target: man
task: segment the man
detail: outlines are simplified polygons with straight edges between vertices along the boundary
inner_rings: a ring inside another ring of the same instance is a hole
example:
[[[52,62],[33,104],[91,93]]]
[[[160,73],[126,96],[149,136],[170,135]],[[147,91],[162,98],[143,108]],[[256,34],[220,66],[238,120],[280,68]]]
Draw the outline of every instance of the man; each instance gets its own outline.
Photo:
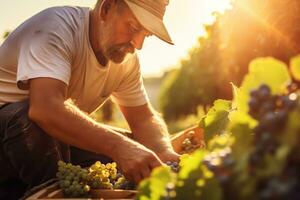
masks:
[[[54,177],[57,170],[57,160],[69,161],[68,145],[75,146],[75,156],[71,151],[71,162],[78,164],[84,155],[97,154],[97,159],[108,157],[117,162],[126,177],[137,183],[144,178],[149,176],[151,170],[167,161],[178,161],[178,156],[173,150],[169,141],[167,127],[151,107],[142,83],[138,59],[134,49],[142,49],[144,39],[152,34],[171,44],[172,42],[162,20],[168,0],[99,0],[94,9],[78,7],[57,7],[46,9],[26,21],[10,34],[0,48],[0,106],[0,125],[1,140],[0,163],[0,184],[4,185],[12,179],[19,179],[28,189]],[[118,104],[128,123],[132,132],[132,140],[116,131],[111,127],[93,121],[88,115],[102,104],[109,96]]]

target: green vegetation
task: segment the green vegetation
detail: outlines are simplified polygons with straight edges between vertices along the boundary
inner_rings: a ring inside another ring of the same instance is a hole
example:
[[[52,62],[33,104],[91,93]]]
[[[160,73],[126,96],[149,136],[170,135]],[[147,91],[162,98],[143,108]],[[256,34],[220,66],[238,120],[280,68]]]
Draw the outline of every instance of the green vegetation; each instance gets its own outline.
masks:
[[[150,178],[143,181],[139,186],[139,200],[182,200],[186,199],[233,200],[253,200],[257,199],[276,200],[286,199],[293,200],[299,199],[300,183],[300,149],[299,145],[300,131],[299,119],[300,115],[300,89],[297,81],[292,82],[293,79],[299,76],[299,69],[300,57],[292,59],[291,66],[291,76],[285,63],[271,58],[262,58],[252,61],[249,68],[249,72],[245,77],[240,88],[233,86],[234,99],[231,101],[217,100],[206,116],[202,120],[200,125],[204,130],[207,148],[198,150],[190,156],[184,156],[179,164],[181,168],[178,174],[162,167],[154,170]]]

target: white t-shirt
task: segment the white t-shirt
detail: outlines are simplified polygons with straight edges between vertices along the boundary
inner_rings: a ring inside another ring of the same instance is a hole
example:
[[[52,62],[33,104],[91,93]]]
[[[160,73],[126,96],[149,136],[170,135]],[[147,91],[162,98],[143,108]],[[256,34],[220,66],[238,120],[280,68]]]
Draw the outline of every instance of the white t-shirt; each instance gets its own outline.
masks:
[[[107,98],[111,96],[114,102],[124,106],[135,106],[142,105],[148,102],[148,98],[144,88],[137,54],[129,54],[121,64],[117,64],[110,62],[105,66],[101,66],[98,62],[89,42],[89,8],[81,7],[54,7],[45,10],[27,20],[22,24],[13,32],[9,36],[0,47],[0,105],[10,102],[16,102],[28,98],[28,80],[37,77],[49,77],[60,80],[68,85],[67,97],[72,99],[81,110],[90,113],[99,107]]]

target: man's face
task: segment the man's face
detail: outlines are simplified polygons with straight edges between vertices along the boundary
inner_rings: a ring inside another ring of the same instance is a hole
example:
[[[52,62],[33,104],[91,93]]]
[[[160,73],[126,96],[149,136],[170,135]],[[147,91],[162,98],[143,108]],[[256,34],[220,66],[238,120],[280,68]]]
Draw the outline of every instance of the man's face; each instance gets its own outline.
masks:
[[[136,49],[141,49],[145,38],[151,34],[143,28],[137,20],[129,8],[125,5],[118,5],[114,4],[108,11],[105,20],[103,20],[103,24],[101,32],[102,32],[102,36],[101,41],[99,41],[103,51],[104,56],[108,59],[116,63],[120,63],[124,60],[125,56],[129,53],[134,53]],[[124,6],[121,8],[117,6]]]

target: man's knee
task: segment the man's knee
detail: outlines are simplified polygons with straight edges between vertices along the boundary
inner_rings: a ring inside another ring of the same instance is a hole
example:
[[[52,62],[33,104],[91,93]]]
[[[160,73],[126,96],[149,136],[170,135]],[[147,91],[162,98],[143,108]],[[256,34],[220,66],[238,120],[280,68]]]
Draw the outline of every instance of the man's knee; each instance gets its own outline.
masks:
[[[1,145],[8,162],[13,166],[14,170],[18,172],[20,178],[29,185],[33,186],[54,177],[57,170],[56,164],[58,160],[63,160],[67,159],[68,152],[62,152],[70,150],[67,148],[62,148],[65,144],[60,143],[44,132],[39,126],[29,119],[28,114],[29,106],[28,101],[21,101],[23,102],[13,103],[0,110],[1,116],[0,122],[6,126],[2,127],[3,131],[1,137]]]

